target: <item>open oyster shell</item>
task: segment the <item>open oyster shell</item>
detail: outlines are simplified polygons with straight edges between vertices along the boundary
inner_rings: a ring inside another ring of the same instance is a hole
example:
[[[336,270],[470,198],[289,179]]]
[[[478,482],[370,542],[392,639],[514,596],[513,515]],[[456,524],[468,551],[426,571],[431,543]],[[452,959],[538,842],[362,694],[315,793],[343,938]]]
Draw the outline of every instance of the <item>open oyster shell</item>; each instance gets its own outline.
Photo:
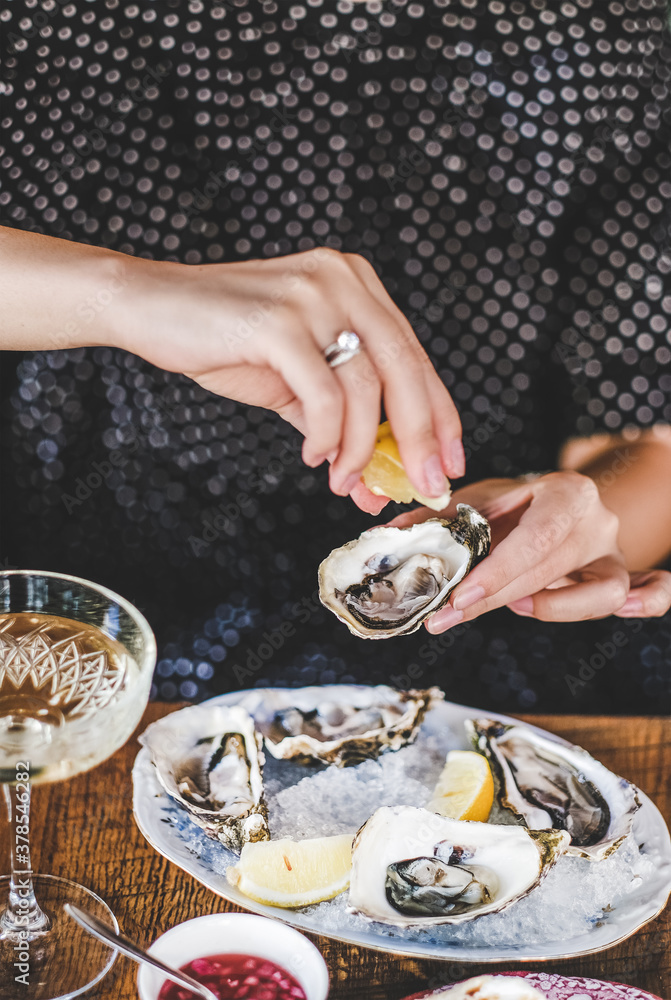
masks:
[[[500,911],[531,892],[567,847],[570,839],[565,831],[532,831],[519,826],[490,824],[449,819],[419,808],[402,806],[379,808],[357,833],[353,846],[349,909],[368,918],[400,926],[465,922],[486,914]]]
[[[241,703],[253,717],[257,729],[264,735],[266,748],[272,756],[305,764],[320,762],[340,766],[350,766],[367,759],[375,759],[384,751],[397,750],[414,740],[426,713],[433,704],[445,696],[439,689],[399,691],[387,686],[334,685],[330,686],[250,692]]]
[[[509,976],[497,976],[485,975],[476,977],[460,983],[440,989],[434,992],[419,995],[413,1000],[471,1000],[547,1000],[546,995],[532,986],[523,977]]]
[[[528,727],[504,724],[488,719],[466,720],[466,727],[476,748],[489,758],[496,784],[499,804],[519,817],[532,829],[563,829],[571,834],[571,843],[567,853],[584,857],[594,861],[605,858],[618,848],[631,831],[635,814],[640,805],[636,786],[616,775],[580,747],[543,736]]]
[[[256,733],[253,718],[241,707],[209,706],[194,706],[176,712],[150,725],[140,737],[140,742],[149,749],[159,780],[169,795],[188,811],[194,821],[209,835],[217,838],[227,847],[238,851],[245,842],[270,839],[266,807],[263,796],[261,737]]]
[[[458,504],[458,516],[451,520],[435,518],[408,527],[378,526],[365,531],[356,539],[332,551],[319,566],[319,594],[321,602],[349,627],[351,632],[363,638],[381,639],[415,632],[426,619],[446,603],[452,590],[465,576],[476,562],[487,554],[491,540],[489,524],[477,511],[465,504]]]

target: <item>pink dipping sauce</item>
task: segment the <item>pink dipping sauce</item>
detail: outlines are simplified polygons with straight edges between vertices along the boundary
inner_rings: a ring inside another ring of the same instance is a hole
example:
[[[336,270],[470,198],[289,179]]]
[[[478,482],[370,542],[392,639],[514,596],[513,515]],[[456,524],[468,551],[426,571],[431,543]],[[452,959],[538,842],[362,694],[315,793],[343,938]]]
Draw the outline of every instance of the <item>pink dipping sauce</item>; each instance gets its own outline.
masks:
[[[274,963],[262,958],[240,954],[222,954],[195,959],[180,969],[209,988],[220,1000],[307,1000],[305,992],[294,977]],[[194,993],[168,980],[162,986],[158,1000],[193,1000]]]

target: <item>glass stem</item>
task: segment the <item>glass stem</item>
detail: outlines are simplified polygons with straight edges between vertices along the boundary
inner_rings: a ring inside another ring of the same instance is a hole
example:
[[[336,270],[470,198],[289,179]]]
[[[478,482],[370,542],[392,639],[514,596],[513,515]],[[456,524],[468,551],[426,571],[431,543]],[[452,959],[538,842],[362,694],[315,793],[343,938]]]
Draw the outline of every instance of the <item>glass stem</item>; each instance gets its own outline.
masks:
[[[18,780],[15,784],[2,786],[7,807],[10,830],[10,859],[11,863],[8,900],[5,908],[0,914],[0,937],[8,938],[15,937],[17,941],[26,942],[39,937],[49,930],[50,921],[37,902],[33,888],[29,838],[31,785],[29,779],[23,782]]]

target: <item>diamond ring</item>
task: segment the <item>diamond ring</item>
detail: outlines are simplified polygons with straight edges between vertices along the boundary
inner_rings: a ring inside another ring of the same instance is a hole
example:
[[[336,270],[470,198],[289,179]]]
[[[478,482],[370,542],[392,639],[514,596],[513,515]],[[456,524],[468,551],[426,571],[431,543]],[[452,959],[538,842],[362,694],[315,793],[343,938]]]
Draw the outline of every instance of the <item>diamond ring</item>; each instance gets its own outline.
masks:
[[[342,331],[334,342],[325,348],[323,352],[326,361],[329,366],[333,368],[347,362],[361,352],[361,343],[357,334],[352,331]]]

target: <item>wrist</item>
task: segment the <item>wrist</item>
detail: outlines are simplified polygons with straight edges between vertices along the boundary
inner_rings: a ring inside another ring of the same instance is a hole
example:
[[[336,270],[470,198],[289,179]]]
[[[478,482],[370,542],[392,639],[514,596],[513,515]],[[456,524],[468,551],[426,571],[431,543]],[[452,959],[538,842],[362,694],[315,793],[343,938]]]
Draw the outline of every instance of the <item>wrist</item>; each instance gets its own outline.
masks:
[[[75,258],[69,253],[67,261],[67,278],[75,267],[77,277],[77,295],[70,298],[70,306],[62,322],[50,335],[47,349],[63,349],[77,347],[106,346],[121,346],[118,318],[120,304],[135,277],[134,259],[113,251],[85,247]]]
[[[77,336],[81,346],[99,346],[118,347],[130,351],[134,349],[128,344],[128,305],[134,289],[141,277],[146,261],[125,254],[112,251],[104,251],[97,260],[93,271],[89,276],[88,288],[79,317],[81,321]]]
[[[160,348],[154,335],[166,330],[175,319],[175,297],[181,285],[182,275],[191,269],[182,263],[146,260],[114,252],[98,276],[98,284],[95,298],[98,311],[97,344],[116,347],[146,358],[148,350]],[[149,359],[163,367],[161,360],[158,355]]]

